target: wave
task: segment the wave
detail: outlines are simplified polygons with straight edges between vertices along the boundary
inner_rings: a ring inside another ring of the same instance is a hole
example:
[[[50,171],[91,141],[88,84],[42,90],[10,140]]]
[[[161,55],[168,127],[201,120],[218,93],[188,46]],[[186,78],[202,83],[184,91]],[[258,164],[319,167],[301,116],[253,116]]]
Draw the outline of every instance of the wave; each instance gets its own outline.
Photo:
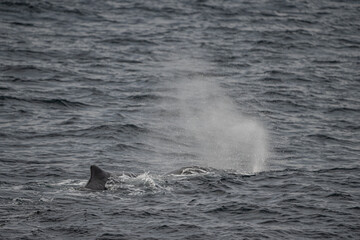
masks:
[[[338,108],[334,107],[336,108],[332,108],[327,111],[327,113],[341,113],[339,114],[344,113],[359,113],[360,111],[360,109],[351,108],[349,107],[344,107]]]
[[[138,101],[153,100],[157,100],[161,99],[161,97],[153,94],[139,94],[135,95],[132,95],[128,97],[127,98],[127,99],[132,100]]]
[[[6,65],[1,67],[1,71],[4,73],[12,73],[10,72],[16,73],[28,71],[48,72],[51,71],[40,67],[39,67],[32,65]],[[17,50],[9,50],[12,52],[25,52],[30,54],[39,53],[39,52],[30,51],[26,50],[27,51]]]
[[[21,8],[30,12],[39,13],[51,11],[59,12],[68,14],[85,15],[89,14],[90,12],[86,10],[72,7],[65,6],[60,4],[48,2],[46,1],[1,1],[0,6],[1,8],[1,6],[12,12],[19,12]]]
[[[31,131],[14,131],[11,133],[2,133],[1,136],[8,138],[24,140],[25,139],[54,139],[64,138],[70,141],[68,137],[75,138],[84,138],[107,139],[113,139],[118,140],[126,135],[126,136],[133,137],[141,133],[146,133],[148,130],[145,128],[132,124],[118,124],[114,125],[101,125],[93,126],[86,128],[76,130],[60,131],[44,133]],[[139,143],[138,146],[132,146],[123,144],[119,144],[117,147],[120,149],[130,148],[135,149],[142,149],[142,145],[141,147]],[[113,149],[116,150],[116,147]]]
[[[310,134],[306,136],[308,137],[318,141],[325,142],[330,142],[334,143],[335,142],[342,145],[346,143],[347,145],[351,145],[355,143],[355,141],[350,140],[343,137],[343,138],[336,137],[325,134],[320,134],[321,133],[317,134]]]
[[[60,98],[48,99],[44,99],[28,98],[30,99],[16,97],[12,96],[6,96],[2,95],[4,96],[0,96],[0,102],[21,102],[39,105],[41,105],[52,108],[72,108],[74,109],[87,107],[91,106],[91,105],[76,101],[72,101]]]
[[[158,45],[153,41],[146,40],[144,39],[140,39],[124,37],[113,37],[115,38],[110,38],[103,40],[102,40],[98,42],[114,44],[129,45],[137,44],[144,45]]]

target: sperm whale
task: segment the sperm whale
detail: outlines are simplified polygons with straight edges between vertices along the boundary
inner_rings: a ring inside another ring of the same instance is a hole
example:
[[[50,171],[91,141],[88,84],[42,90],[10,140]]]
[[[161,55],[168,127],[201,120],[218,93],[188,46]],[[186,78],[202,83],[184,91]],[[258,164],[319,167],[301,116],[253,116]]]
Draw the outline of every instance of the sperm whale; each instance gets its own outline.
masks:
[[[111,175],[110,173],[103,170],[97,166],[95,165],[91,165],[90,167],[90,171],[91,175],[90,178],[85,186],[85,188],[87,188],[93,190],[106,190],[105,184],[107,182]]]
[[[90,178],[85,186],[85,188],[93,190],[107,190],[106,185],[107,182],[112,175],[112,174],[108,172],[103,170],[99,167],[95,165],[91,165],[90,168],[90,174],[91,172]],[[198,174],[202,174],[210,171],[212,169],[202,167],[194,166],[190,167],[184,167],[175,171],[173,171],[167,174],[168,175],[185,175]],[[130,174],[125,174],[131,177],[136,177],[136,175],[134,174],[128,173]]]

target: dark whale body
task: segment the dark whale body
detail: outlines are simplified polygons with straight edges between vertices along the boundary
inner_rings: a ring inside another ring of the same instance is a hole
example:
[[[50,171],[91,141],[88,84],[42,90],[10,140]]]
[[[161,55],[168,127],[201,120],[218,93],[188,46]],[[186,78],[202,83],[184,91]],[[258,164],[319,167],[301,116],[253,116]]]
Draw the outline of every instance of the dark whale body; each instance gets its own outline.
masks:
[[[91,165],[90,169],[91,175],[89,180],[85,187],[86,188],[93,190],[106,190],[105,184],[111,175],[111,174],[101,169],[97,166],[95,165]]]

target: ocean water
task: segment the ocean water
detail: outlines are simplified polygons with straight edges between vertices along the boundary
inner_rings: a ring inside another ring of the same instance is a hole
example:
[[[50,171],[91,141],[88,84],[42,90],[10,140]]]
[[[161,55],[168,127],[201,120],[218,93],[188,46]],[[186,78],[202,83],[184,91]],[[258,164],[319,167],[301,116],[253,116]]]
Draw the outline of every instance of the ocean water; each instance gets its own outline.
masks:
[[[227,1],[193,0],[170,1],[1,0],[0,5],[0,239],[360,239],[360,1],[321,0],[317,1]],[[113,174],[105,191],[91,191],[84,188],[90,174],[89,169],[92,163]],[[167,174],[183,167],[190,167],[185,174]],[[194,171],[193,165],[203,167],[207,171]]]

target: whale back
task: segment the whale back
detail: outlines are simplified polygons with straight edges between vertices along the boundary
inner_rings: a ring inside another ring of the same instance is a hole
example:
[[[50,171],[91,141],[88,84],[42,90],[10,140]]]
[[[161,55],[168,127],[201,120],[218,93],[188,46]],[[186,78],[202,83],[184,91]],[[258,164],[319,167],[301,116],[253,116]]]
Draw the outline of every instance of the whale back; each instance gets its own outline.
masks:
[[[89,180],[85,187],[86,188],[94,190],[106,190],[105,184],[111,175],[111,174],[103,170],[97,166],[95,165],[91,165],[90,170],[91,175]]]
[[[196,166],[192,166],[188,167],[184,167],[177,170],[173,171],[167,174],[170,175],[185,175],[200,174],[207,173],[212,170],[209,168],[202,167]]]

